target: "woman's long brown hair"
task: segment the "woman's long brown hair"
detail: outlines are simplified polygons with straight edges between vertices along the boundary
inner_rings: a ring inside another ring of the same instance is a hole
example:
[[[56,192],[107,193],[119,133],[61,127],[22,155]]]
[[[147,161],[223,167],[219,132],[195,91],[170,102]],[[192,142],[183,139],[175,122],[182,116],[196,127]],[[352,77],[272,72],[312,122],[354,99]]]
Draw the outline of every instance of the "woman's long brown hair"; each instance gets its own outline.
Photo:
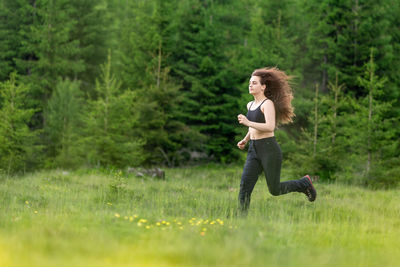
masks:
[[[257,69],[251,75],[260,77],[260,82],[262,85],[266,85],[266,90],[265,88],[264,94],[267,98],[273,101],[275,108],[277,125],[290,123],[295,115],[294,110],[291,104],[293,97],[292,89],[289,83],[290,77],[284,72],[275,67],[271,68],[267,68]]]

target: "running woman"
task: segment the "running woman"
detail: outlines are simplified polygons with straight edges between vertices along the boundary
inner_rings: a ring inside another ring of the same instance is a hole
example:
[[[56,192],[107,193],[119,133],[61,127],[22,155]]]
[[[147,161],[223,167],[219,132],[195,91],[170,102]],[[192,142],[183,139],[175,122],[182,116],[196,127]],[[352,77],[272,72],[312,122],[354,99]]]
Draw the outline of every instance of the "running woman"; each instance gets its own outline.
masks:
[[[265,68],[261,69],[256,69],[252,74],[249,83],[249,93],[254,97],[254,101],[247,103],[247,116],[240,114],[238,116],[239,123],[248,127],[248,132],[244,138],[236,145],[243,150],[249,141],[249,147],[247,157],[242,176],[240,185],[239,200],[240,209],[243,214],[247,214],[250,203],[251,194],[261,172],[264,171],[269,191],[273,196],[277,196],[292,192],[300,192],[306,194],[309,201],[315,201],[317,193],[312,183],[310,176],[306,174],[302,179],[280,182],[280,177],[282,158],[282,153],[279,145],[274,136],[274,131],[277,124],[284,124],[292,122],[292,118],[295,116],[291,102],[293,98],[292,90],[289,84],[289,77],[282,71],[276,68]]]

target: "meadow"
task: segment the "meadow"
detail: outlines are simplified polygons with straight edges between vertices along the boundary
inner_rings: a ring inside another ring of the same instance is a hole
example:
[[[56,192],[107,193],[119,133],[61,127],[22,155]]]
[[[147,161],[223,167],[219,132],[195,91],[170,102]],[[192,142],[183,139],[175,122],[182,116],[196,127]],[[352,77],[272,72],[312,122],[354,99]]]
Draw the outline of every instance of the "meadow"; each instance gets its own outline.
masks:
[[[247,217],[237,216],[237,198],[242,166],[223,166],[216,165],[166,169],[166,180],[147,177],[139,177],[117,170],[43,171],[16,177],[0,176],[0,266],[306,266],[397,266],[400,261],[400,189],[372,190],[358,186],[333,183],[314,183],[319,195],[314,203],[308,202],[304,194],[295,193],[274,197],[269,194],[264,177],[260,177],[253,193],[250,211]],[[283,179],[287,178],[288,174],[283,173]]]

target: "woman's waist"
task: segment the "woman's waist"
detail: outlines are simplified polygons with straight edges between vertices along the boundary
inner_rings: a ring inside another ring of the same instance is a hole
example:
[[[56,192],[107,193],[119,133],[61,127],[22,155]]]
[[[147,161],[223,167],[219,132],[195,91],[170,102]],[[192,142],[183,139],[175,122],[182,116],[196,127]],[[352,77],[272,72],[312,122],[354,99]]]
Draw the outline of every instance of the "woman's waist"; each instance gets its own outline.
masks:
[[[264,141],[274,140],[276,139],[275,136],[269,136],[271,137],[267,137],[255,138],[256,139],[250,138],[249,142],[250,141],[251,142],[257,142],[261,141],[259,142]]]
[[[273,131],[271,132],[263,132],[255,130],[256,131],[250,131],[250,140],[258,140],[268,138],[274,137],[274,133]]]

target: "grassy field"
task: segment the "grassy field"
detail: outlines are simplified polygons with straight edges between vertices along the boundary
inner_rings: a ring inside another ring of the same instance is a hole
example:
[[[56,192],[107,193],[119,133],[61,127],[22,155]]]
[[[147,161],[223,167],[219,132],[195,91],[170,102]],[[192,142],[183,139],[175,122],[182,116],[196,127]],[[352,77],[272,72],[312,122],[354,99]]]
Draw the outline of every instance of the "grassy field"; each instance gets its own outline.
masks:
[[[276,197],[269,195],[264,177],[259,180],[253,193],[251,209],[247,218],[236,217],[238,191],[242,167],[228,166],[203,166],[190,168],[166,169],[166,181],[149,178],[139,178],[116,171],[46,171],[19,177],[0,177],[0,266],[305,266],[398,266],[400,259],[400,190],[375,191],[353,186],[317,183],[318,199],[313,203],[308,202],[305,195],[297,193]]]

